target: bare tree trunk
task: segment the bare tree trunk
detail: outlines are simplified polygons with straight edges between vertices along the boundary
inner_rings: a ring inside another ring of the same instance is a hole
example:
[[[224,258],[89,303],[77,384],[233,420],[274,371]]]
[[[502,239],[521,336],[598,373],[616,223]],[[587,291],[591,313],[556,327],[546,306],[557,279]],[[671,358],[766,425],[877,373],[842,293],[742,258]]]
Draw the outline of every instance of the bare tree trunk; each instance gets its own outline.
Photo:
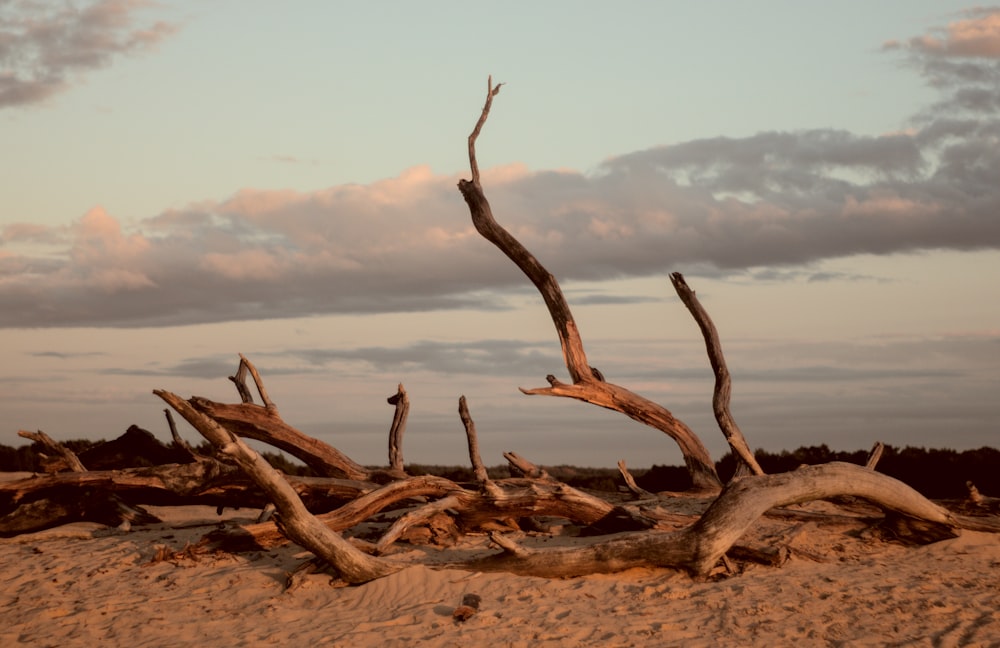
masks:
[[[623,413],[635,420],[663,431],[678,443],[696,490],[719,490],[721,484],[708,451],[694,433],[666,409],[621,387],[603,381],[603,377],[589,365],[577,326],[557,281],[524,246],[495,220],[480,183],[480,175],[475,152],[475,143],[487,119],[493,99],[502,85],[493,86],[490,78],[486,102],[475,127],[468,140],[469,155],[472,180],[461,180],[458,186],[469,208],[473,223],[479,233],[503,252],[532,281],[544,300],[556,329],[572,385],[561,383],[551,376],[546,377],[551,387],[521,391],[526,394],[539,394],[571,397]]]

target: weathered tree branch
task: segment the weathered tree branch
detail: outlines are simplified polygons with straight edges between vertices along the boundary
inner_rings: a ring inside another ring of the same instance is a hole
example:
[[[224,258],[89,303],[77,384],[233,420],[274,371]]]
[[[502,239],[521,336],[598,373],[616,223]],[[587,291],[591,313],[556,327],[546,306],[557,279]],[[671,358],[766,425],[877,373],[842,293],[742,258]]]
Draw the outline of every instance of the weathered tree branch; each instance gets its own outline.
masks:
[[[670,277],[676,292],[696,321],[702,333],[706,344],[707,352],[715,377],[715,386],[713,394],[713,411],[718,424],[738,461],[734,478],[739,478],[748,473],[759,475],[764,474],[730,412],[731,388],[731,379],[721,346],[721,342],[716,327],[707,312],[696,297],[695,291],[690,288],[681,273],[675,271]]]
[[[402,566],[364,554],[335,532],[331,530],[310,514],[288,482],[258,454],[246,445],[240,438],[175,394],[162,390],[153,392],[180,414],[222,453],[232,457],[240,468],[247,473],[270,498],[280,514],[280,525],[290,539],[308,549],[335,568],[342,579],[349,583],[362,583],[398,571]]]
[[[394,415],[389,434],[389,446],[388,450],[390,470],[401,475],[405,475],[402,446],[402,440],[406,427],[409,408],[409,399],[403,384],[399,382],[396,394],[387,399],[388,403],[395,406]]]
[[[369,480],[370,471],[328,444],[304,434],[284,421],[275,408],[269,408],[250,403],[230,404],[219,403],[193,395],[188,402],[194,409],[222,425],[234,434],[264,442],[279,448],[300,459],[320,475],[358,480]]]
[[[884,444],[881,442],[876,442],[873,446],[866,461],[866,467],[870,470],[874,470],[884,451]]]
[[[243,403],[251,404],[254,402],[250,391],[246,384],[246,376],[248,372],[251,374],[256,386],[264,407],[270,410],[278,409],[270,399],[264,386],[264,384],[256,368],[243,354],[239,354],[241,360],[236,375],[228,377],[235,385]]]
[[[83,472],[87,470],[76,455],[62,444],[57,442],[40,430],[34,433],[29,431],[19,430],[18,436],[37,442],[56,455],[64,462],[70,471]]]
[[[470,460],[476,480],[482,484],[488,483],[489,479],[486,468],[482,461],[478,445],[478,439],[474,422],[469,412],[466,399],[463,394],[459,400],[459,406],[458,411],[466,432],[468,449]]]

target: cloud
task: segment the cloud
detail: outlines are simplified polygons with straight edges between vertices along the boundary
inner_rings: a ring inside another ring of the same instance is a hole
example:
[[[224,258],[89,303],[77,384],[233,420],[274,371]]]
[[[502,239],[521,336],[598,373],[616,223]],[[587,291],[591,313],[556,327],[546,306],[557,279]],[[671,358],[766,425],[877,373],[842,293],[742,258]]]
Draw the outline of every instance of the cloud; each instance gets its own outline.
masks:
[[[312,365],[348,362],[364,362],[377,371],[425,371],[447,374],[495,375],[544,375],[561,365],[561,360],[549,341],[533,343],[521,340],[480,340],[466,343],[429,341],[423,340],[401,347],[371,347],[344,349],[296,349],[284,351],[283,356],[299,358]]]
[[[1000,82],[1000,58],[994,52],[999,11],[981,10],[927,37],[886,45],[886,51],[901,53],[941,93],[942,99],[914,117],[912,127],[897,133],[873,136],[832,129],[759,133],[750,137],[701,139],[627,153],[607,160],[592,173],[531,170],[519,164],[485,170],[483,183],[498,219],[561,280],[600,281],[670,272],[800,278],[815,261],[863,253],[882,254],[934,249],[975,250],[1000,248]],[[512,291],[523,291],[528,284],[512,264],[475,232],[456,185],[460,175],[437,175],[425,166],[379,182],[336,186],[312,192],[246,189],[224,200],[196,203],[123,226],[119,218],[97,207],[66,227],[13,224],[0,230],[0,327],[148,326],[345,313],[409,312],[467,308],[503,310]],[[116,15],[121,26],[135,3],[99,3],[91,8]],[[105,59],[81,44],[77,59],[92,62]],[[121,30],[113,31],[106,52],[121,52]],[[613,295],[584,295],[586,303],[607,302]],[[52,60],[74,60],[71,48]]]
[[[140,27],[136,25],[135,14],[152,3],[141,0],[101,0],[84,4],[71,2],[48,2],[36,0],[8,0],[0,6],[0,108],[37,103],[67,89],[73,79],[81,77],[85,72],[107,66],[116,56],[142,52],[154,46],[176,30],[175,26],[162,22]]]
[[[964,18],[950,23],[945,27],[934,28],[927,34],[911,38],[904,46],[897,41],[891,41],[886,46],[895,47],[905,47],[921,54],[937,57],[978,58],[1000,58],[1000,10],[993,8],[976,8],[962,12]]]

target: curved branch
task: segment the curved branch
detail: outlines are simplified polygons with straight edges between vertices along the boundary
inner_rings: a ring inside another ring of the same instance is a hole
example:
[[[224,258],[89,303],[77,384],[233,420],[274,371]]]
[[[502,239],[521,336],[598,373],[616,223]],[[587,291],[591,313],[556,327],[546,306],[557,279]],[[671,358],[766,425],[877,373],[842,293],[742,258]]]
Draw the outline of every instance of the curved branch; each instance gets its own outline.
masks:
[[[715,376],[715,386],[713,396],[713,411],[718,424],[739,462],[736,475],[741,476],[747,469],[751,474],[761,475],[765,473],[756,460],[730,411],[731,389],[731,378],[725,360],[717,330],[712,320],[697,298],[695,292],[689,287],[681,273],[675,272],[670,275],[671,281],[679,297],[691,313],[702,332],[706,344],[708,357]]]
[[[816,466],[808,466],[794,472],[771,475],[750,476],[730,484],[695,524],[680,531],[628,533],[584,547],[571,547],[533,550],[528,552],[506,552],[467,563],[461,566],[484,571],[503,571],[543,577],[569,577],[597,573],[610,573],[636,567],[667,567],[684,568],[696,575],[706,575],[747,529],[765,512],[773,507],[805,502],[840,495],[852,495],[865,498],[886,510],[952,528],[961,527],[964,521],[931,502],[905,484],[885,475],[851,464],[835,462]]]

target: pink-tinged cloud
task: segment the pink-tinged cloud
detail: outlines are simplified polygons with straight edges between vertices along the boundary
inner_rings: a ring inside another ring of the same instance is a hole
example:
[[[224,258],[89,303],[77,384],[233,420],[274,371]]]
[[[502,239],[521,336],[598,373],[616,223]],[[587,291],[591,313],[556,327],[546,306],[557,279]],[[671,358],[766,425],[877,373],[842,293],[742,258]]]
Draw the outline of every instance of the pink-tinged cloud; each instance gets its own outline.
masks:
[[[967,18],[950,23],[945,27],[934,30],[930,33],[910,39],[905,45],[911,49],[931,56],[961,57],[1000,58],[1000,8],[974,9],[966,12]],[[886,45],[892,47],[901,47],[898,42],[893,41]]]
[[[42,101],[66,89],[85,72],[107,66],[115,57],[146,51],[175,32],[176,26],[161,21],[137,27],[137,13],[153,4],[144,0],[99,0],[79,6],[69,3],[49,3],[32,0],[5,0],[0,16],[0,108],[30,104]]]
[[[983,81],[1000,75],[998,59],[972,64],[928,59],[921,53],[921,71],[945,96],[904,131],[879,137],[831,129],[759,133],[750,137],[701,139],[632,152],[606,160],[591,175],[570,170],[533,171],[520,164],[484,170],[482,180],[496,217],[562,281],[658,275],[672,271],[725,273],[768,272],[779,278],[785,268],[834,257],[934,249],[1000,250],[1000,88]],[[0,326],[143,326],[327,314],[504,308],[507,291],[526,289],[526,281],[502,254],[475,232],[456,186],[460,175],[438,175],[418,166],[390,179],[305,192],[245,189],[224,200],[194,203],[123,227],[119,217],[96,207],[70,226],[49,229],[15,223],[0,230]],[[993,14],[983,13],[969,18],[982,21]],[[965,25],[956,34],[974,32]]]

